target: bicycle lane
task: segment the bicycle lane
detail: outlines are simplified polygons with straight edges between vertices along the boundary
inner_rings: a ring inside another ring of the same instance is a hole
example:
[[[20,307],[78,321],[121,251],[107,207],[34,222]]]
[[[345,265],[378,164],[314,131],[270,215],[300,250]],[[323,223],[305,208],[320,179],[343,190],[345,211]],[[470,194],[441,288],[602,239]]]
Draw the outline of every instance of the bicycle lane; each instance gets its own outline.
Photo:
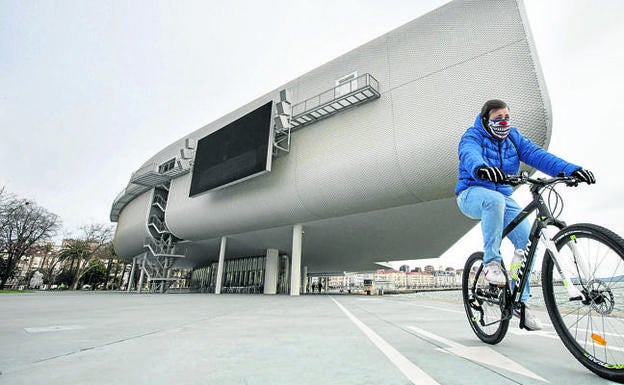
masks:
[[[508,335],[500,344],[493,346],[480,342],[468,326],[462,305],[446,302],[411,298],[407,296],[386,296],[382,297],[338,297],[334,300],[341,304],[356,319],[364,324],[406,359],[439,384],[562,384],[567,383],[602,384],[611,383],[594,375],[578,363],[565,349],[552,329],[536,332],[528,332],[517,328],[517,321],[512,321]],[[547,314],[539,314],[539,319],[547,320]]]

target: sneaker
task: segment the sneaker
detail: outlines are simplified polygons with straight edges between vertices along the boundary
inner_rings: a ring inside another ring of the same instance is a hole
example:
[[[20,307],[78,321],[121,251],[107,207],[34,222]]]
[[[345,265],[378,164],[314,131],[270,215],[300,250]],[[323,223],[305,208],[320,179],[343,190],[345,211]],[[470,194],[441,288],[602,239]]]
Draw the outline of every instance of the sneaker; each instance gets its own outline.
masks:
[[[506,276],[504,274],[501,267],[501,264],[495,261],[492,261],[486,264],[483,270],[484,277],[489,283],[497,285],[505,285],[507,282]]]
[[[525,325],[524,325],[527,330],[532,331],[541,330],[543,327],[540,321],[538,320],[530,309],[528,305],[525,304]],[[514,307],[513,311],[513,315],[519,318],[521,317],[521,307]]]

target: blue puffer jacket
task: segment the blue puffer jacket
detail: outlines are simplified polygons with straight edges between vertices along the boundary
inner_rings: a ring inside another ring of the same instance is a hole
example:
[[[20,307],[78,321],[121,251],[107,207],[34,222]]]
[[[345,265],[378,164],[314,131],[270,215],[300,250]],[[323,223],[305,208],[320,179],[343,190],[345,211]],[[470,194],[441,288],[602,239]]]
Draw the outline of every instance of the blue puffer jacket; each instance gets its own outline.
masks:
[[[511,127],[508,137],[501,141],[491,136],[482,125],[480,114],[478,115],[473,126],[468,129],[461,138],[458,148],[459,158],[459,173],[455,191],[456,195],[467,188],[473,186],[479,186],[498,191],[508,196],[512,194],[513,190],[511,186],[503,184],[498,184],[480,179],[477,175],[477,170],[482,166],[494,166],[499,168],[506,174],[518,174],[520,165],[520,161],[551,176],[555,176],[562,172],[567,175],[581,168],[551,154],[532,142],[525,136],[519,133],[515,127]]]

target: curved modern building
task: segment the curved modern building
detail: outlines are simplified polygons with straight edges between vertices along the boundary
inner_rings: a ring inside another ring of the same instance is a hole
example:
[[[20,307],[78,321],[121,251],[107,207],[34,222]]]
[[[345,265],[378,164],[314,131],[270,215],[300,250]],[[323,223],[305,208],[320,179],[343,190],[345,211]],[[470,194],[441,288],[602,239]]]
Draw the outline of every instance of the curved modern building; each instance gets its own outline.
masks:
[[[457,1],[447,4],[279,87],[162,149],[133,174],[128,185],[114,201],[110,219],[118,223],[114,244],[118,255],[135,261],[150,278],[165,281],[170,266],[191,267],[212,266],[218,293],[229,265],[226,261],[246,257],[262,257],[251,264],[261,271],[265,293],[274,292],[274,283],[286,269],[292,294],[299,293],[300,271],[314,272],[372,269],[377,261],[438,257],[473,226],[456,208],[454,190],[457,174],[457,144],[463,132],[473,122],[484,101],[495,97],[509,102],[516,126],[537,144],[548,147],[551,129],[550,105],[521,0]]]

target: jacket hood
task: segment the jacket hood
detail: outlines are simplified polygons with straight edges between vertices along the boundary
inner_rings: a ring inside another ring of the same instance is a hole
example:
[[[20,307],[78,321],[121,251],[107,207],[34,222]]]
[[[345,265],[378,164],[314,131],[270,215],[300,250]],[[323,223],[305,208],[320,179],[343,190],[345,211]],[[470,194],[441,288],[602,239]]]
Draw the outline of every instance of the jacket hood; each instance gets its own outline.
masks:
[[[493,139],[497,141],[502,141],[508,138],[500,139],[495,136],[486,128],[483,125],[482,119],[480,114],[479,113],[476,117],[474,124],[474,127],[482,132],[482,134]],[[513,130],[514,128],[513,126],[510,127],[510,133],[512,128]]]

